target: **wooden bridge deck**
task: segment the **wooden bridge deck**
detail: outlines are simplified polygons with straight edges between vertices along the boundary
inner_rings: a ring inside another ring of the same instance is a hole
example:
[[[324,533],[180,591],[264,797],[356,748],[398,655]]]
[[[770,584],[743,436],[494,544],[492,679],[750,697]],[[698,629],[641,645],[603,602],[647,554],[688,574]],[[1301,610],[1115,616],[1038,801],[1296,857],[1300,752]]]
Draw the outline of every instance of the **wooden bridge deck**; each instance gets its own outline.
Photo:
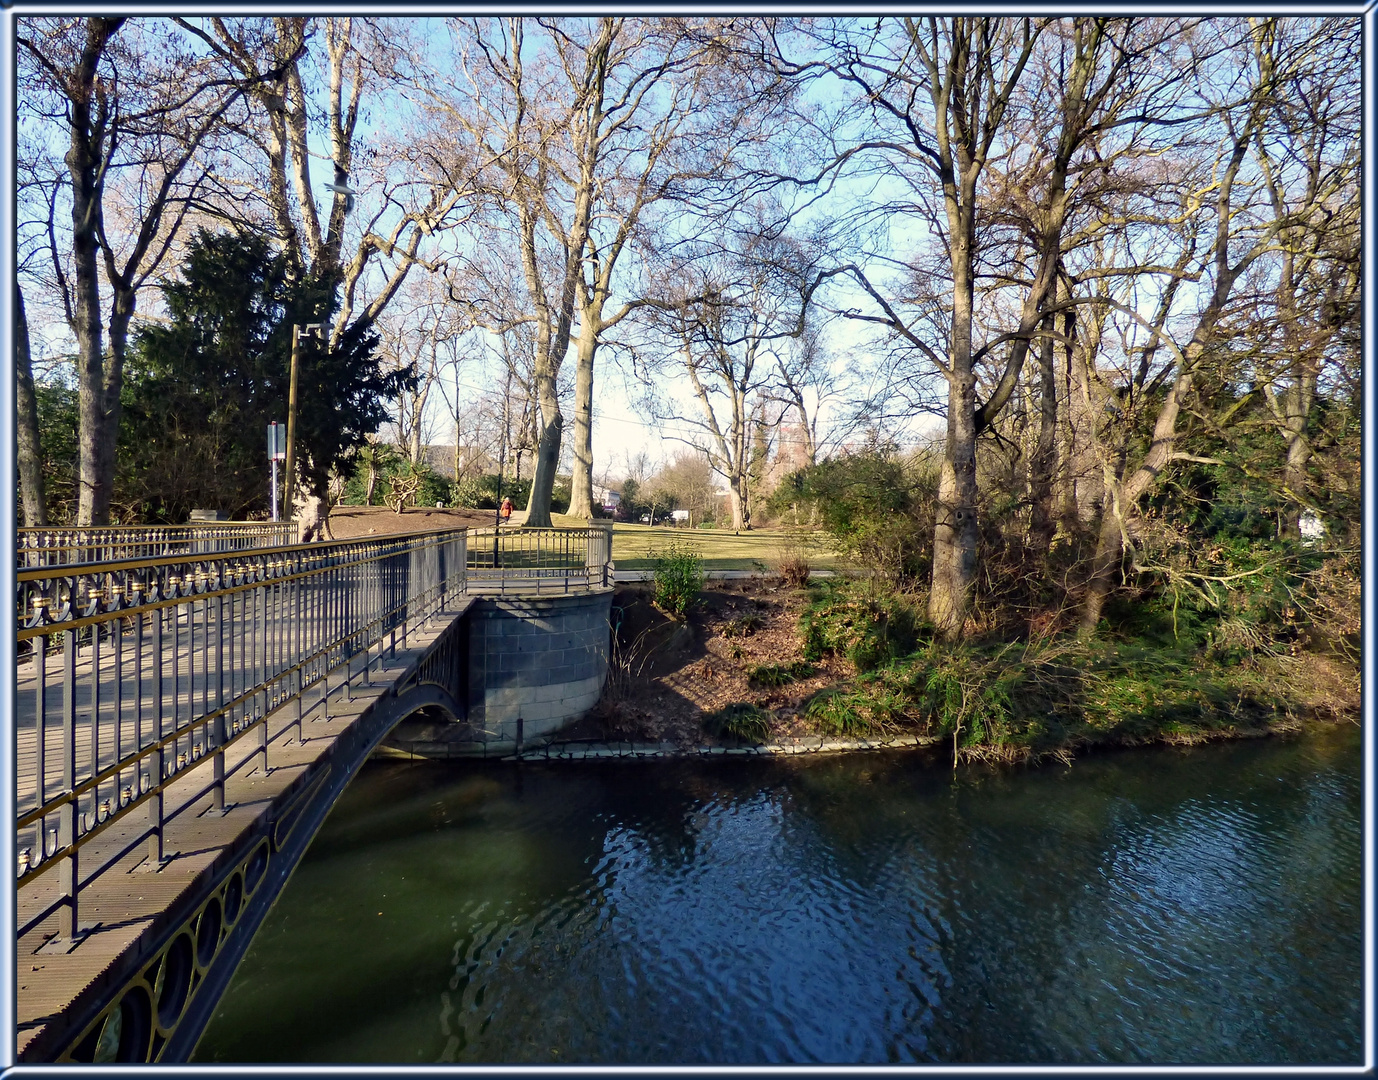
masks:
[[[257,763],[226,776],[223,812],[213,810],[210,792],[165,826],[163,865],[151,864],[146,841],[81,890],[80,906],[83,931],[74,944],[58,936],[59,913],[46,918],[16,942],[18,1049],[19,1056],[55,1017],[104,983],[129,977],[121,967],[140,955],[140,946],[164,931],[168,911],[179,909],[201,889],[219,854],[252,831],[371,706],[418,661],[459,612],[453,608],[408,631],[406,647],[373,666],[369,687],[354,681],[346,701],[342,687],[331,689],[327,718],[311,706],[316,699],[311,686],[306,689],[300,740],[296,736],[297,703],[289,699],[268,716],[269,748],[266,773]],[[20,813],[35,806],[37,747],[34,699],[35,665],[31,659],[18,671],[17,786]],[[83,723],[77,752],[82,774],[90,768],[94,735],[101,765],[115,761],[117,730],[122,744],[130,747],[149,734],[136,731],[134,717],[103,717],[99,728]],[[117,819],[83,850],[84,862],[102,863],[146,829],[146,816],[133,810],[127,823]],[[58,873],[55,868],[19,889],[16,899],[17,925],[23,925],[59,897]],[[175,805],[209,783],[212,758],[205,756],[170,785],[167,801]],[[203,680],[184,675],[166,683],[163,693],[186,701],[187,709],[204,692]],[[225,771],[260,752],[258,736],[250,733],[226,748]],[[76,706],[90,714],[90,665],[88,661]],[[50,791],[60,783],[61,765],[44,758]],[[47,726],[60,722],[60,703],[48,703]],[[113,657],[102,657],[101,680],[114,677]]]

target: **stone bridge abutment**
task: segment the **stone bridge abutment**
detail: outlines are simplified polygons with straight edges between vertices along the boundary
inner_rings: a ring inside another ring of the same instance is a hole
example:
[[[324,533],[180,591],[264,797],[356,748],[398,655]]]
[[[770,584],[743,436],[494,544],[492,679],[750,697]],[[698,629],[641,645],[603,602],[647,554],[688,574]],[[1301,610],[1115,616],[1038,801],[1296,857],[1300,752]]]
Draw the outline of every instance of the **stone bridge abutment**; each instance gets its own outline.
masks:
[[[462,647],[455,659],[463,667],[456,698],[463,711],[451,719],[436,719],[436,713],[455,713],[445,707],[403,720],[385,741],[386,746],[420,756],[441,758],[505,756],[546,740],[587,713],[599,699],[609,667],[611,588],[542,597],[476,597],[460,623]]]

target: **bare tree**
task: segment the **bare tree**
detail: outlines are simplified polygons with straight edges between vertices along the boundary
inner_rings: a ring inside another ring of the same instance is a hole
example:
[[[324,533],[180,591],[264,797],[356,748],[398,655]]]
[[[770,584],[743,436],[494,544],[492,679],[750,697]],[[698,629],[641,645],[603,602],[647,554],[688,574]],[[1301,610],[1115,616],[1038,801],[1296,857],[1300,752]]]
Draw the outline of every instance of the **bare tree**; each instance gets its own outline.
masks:
[[[484,164],[484,189],[504,212],[491,226],[506,232],[523,268],[527,296],[524,315],[536,328],[540,438],[528,525],[548,525],[550,494],[566,421],[555,387],[568,352],[573,349],[575,367],[572,427],[573,515],[590,514],[593,470],[591,432],[595,356],[604,334],[634,310],[634,300],[611,307],[619,271],[651,208],[669,200],[682,208],[689,185],[701,180],[724,183],[733,154],[765,137],[750,120],[789,87],[776,78],[758,86],[726,72],[735,57],[723,42],[733,34],[731,19],[599,18],[476,20],[453,25],[457,79],[434,78],[425,90],[438,135],[447,132]]]
[[[804,321],[803,273],[796,261],[799,249],[753,220],[742,225],[737,250],[698,252],[698,259],[663,273],[677,283],[675,295],[667,292],[654,302],[650,322],[652,336],[662,333],[676,346],[673,354],[662,354],[645,374],[677,367],[687,379],[698,407],[693,414],[682,413],[671,401],[660,404],[665,417],[698,428],[703,434],[694,443],[728,482],[734,530],[751,528],[752,468],[761,460],[759,441],[778,425],[782,410],[777,406],[768,418],[765,410],[779,366],[778,344],[800,334]]]
[[[1304,188],[1298,201],[1285,207],[1270,189],[1267,168],[1252,173],[1245,164],[1278,106],[1287,53],[1279,41],[1277,20],[1257,19],[1222,27],[1222,33],[1233,35],[1224,58],[1228,74],[1218,81],[1234,92],[1217,106],[1215,126],[1221,149],[1209,183],[1183,193],[1185,219],[1208,240],[1202,257],[1202,276],[1207,278],[1185,345],[1177,345],[1165,324],[1149,326],[1137,378],[1142,384],[1160,347],[1170,355],[1166,364],[1147,384],[1164,388],[1146,450],[1121,466],[1107,470],[1102,526],[1081,615],[1081,633],[1094,633],[1124,551],[1128,550],[1135,565],[1143,565],[1135,540],[1138,505],[1143,496],[1157,485],[1173,461],[1192,458],[1178,448],[1178,424],[1184,410],[1192,409],[1194,386],[1222,352],[1221,330],[1226,326],[1235,286],[1262,260],[1277,258],[1292,226],[1317,220],[1344,191],[1352,191],[1353,173],[1349,168],[1328,171],[1319,184]],[[1243,403],[1236,400],[1209,421],[1216,428],[1225,427]],[[1124,316],[1141,323],[1142,319],[1128,307],[1117,305]]]
[[[939,490],[929,617],[946,637],[962,633],[977,568],[976,439],[992,426],[1018,386],[1031,342],[1058,332],[1046,317],[1057,305],[1056,287],[1065,252],[1087,238],[1068,231],[1080,201],[1083,220],[1096,221],[1097,189],[1110,188],[1114,158],[1134,143],[1156,110],[1159,123],[1186,123],[1185,111],[1166,115],[1182,76],[1171,68],[1172,29],[1137,20],[1085,18],[1064,21],[980,18],[932,19],[866,23],[833,22],[810,32],[816,59],[792,66],[802,77],[825,71],[856,92],[855,111],[868,125],[827,167],[854,169],[902,193],[879,203],[879,213],[921,220],[941,243],[935,251],[894,261],[895,283],[884,286],[858,265],[837,268],[867,295],[871,308],[847,310],[848,316],[886,328],[895,342],[922,359],[947,383],[947,443]],[[930,341],[946,339],[945,356]],[[993,366],[993,375],[983,383],[981,369]],[[1018,259],[1003,265],[997,254]]]
[[[818,36],[825,49],[824,66],[845,84],[858,90],[873,118],[897,129],[895,138],[868,138],[861,146],[897,156],[910,168],[935,179],[941,191],[943,237],[950,262],[951,286],[947,356],[943,357],[910,329],[902,315],[870,284],[858,267],[849,270],[880,308],[881,315],[868,317],[901,335],[931,363],[948,382],[947,451],[941,476],[928,617],[947,637],[960,634],[966,619],[971,585],[975,578],[977,533],[975,452],[977,431],[976,373],[972,334],[977,242],[978,186],[1000,135],[1011,100],[1044,26],[1044,21],[957,17],[947,20],[903,20],[892,29],[879,21],[868,27],[833,22]]]
[[[288,255],[295,277],[329,283],[340,297],[329,335],[329,348],[338,349],[346,333],[357,333],[373,324],[397,294],[413,268],[442,269],[435,238],[459,226],[474,210],[471,163],[448,147],[430,147],[403,124],[391,129],[380,147],[362,154],[356,129],[369,94],[398,93],[405,76],[398,67],[410,53],[405,24],[341,17],[318,19],[297,16],[271,18],[176,20],[248,80],[255,109],[253,135],[262,156],[249,164],[263,192],[260,224],[271,231]],[[324,531],[329,507],[328,488],[302,483],[294,509],[305,537]],[[329,210],[322,222],[312,170],[311,131],[316,117],[324,117],[324,137],[330,148]],[[314,46],[322,51],[324,110],[317,111],[303,65]],[[221,199],[217,206],[222,216],[241,221],[245,204]],[[357,206],[360,220],[347,252],[346,234]]]
[[[603,78],[589,104],[587,124],[576,139],[579,184],[590,185],[591,214],[578,284],[571,515],[587,517],[592,513],[592,410],[595,354],[605,334],[638,307],[637,300],[627,300],[609,315],[617,267],[649,212],[667,204],[680,213],[700,189],[727,185],[750,147],[763,143],[771,134],[767,119],[793,89],[757,65],[741,63],[734,21],[721,18],[701,19],[603,19],[611,34]],[[563,56],[567,38],[557,37]]]
[[[698,449],[682,448],[649,479],[643,483],[641,497],[652,497],[664,505],[690,512],[690,524],[701,521],[711,513],[716,498],[714,474],[709,458]]]
[[[799,450],[790,457],[804,467],[816,464],[825,438],[819,427],[824,410],[848,391],[848,379],[834,368],[831,357],[823,341],[823,331],[817,320],[807,319],[797,338],[779,342],[775,350],[776,372],[769,393],[772,400],[779,408],[782,426],[785,417],[794,416],[797,420],[785,436],[783,425],[777,440],[783,444],[786,439]]]
[[[1361,249],[1358,212],[1359,138],[1352,72],[1358,40],[1340,19],[1318,24],[1268,23],[1259,38],[1259,48],[1275,68],[1278,91],[1269,124],[1259,126],[1253,152],[1275,218],[1286,223],[1280,231],[1271,324],[1252,328],[1275,359],[1259,364],[1264,399],[1287,448],[1283,489],[1295,508],[1282,525],[1286,535],[1299,536],[1299,514],[1312,507],[1306,470],[1312,452],[1307,429],[1325,369],[1333,360],[1335,343],[1352,324],[1359,310]],[[1321,200],[1325,187],[1344,195]]]
[[[562,67],[548,55],[526,46],[527,19],[455,21],[451,28],[456,79],[432,74],[416,87],[428,113],[435,142],[452,146],[478,162],[477,181],[484,195],[493,201],[508,226],[522,270],[536,346],[535,382],[541,413],[541,433],[527,524],[550,526],[550,496],[559,459],[564,420],[556,382],[570,342],[580,270],[592,209],[590,190],[566,203],[551,148],[584,128],[583,112],[602,78],[611,42],[610,26],[605,22],[576,67]]]
[[[71,232],[54,228],[51,237],[55,274],[65,316],[76,343],[80,405],[78,523],[109,523],[128,333],[140,290],[162,264],[207,174],[197,155],[241,97],[244,87],[213,58],[194,51],[167,21],[117,18],[60,19],[31,17],[18,20],[23,110],[36,123],[65,133],[67,177],[63,193],[71,208]],[[108,314],[102,314],[102,278],[109,302]]]

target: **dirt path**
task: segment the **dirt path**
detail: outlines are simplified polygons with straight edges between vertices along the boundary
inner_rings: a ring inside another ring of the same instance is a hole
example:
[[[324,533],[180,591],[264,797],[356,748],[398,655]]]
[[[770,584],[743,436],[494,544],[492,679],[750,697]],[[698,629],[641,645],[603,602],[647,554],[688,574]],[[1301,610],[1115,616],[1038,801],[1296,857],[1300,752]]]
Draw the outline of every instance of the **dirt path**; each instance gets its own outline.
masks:
[[[386,507],[336,506],[329,516],[329,530],[337,540],[352,539],[360,537],[405,534],[452,528],[474,528],[491,527],[494,523],[494,511],[459,508],[410,508],[399,514]]]

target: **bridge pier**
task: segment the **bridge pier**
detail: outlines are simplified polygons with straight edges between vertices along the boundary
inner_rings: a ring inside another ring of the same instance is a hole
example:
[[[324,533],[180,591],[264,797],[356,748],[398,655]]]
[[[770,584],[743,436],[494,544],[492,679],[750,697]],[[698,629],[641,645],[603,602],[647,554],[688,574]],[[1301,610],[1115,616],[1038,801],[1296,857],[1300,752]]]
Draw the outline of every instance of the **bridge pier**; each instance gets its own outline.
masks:
[[[506,756],[517,752],[519,743],[538,745],[585,715],[598,701],[607,676],[612,590],[608,588],[561,595],[479,597],[466,615],[465,655],[456,658],[466,672],[461,695],[466,714],[449,722],[420,717],[403,721],[384,742],[387,747],[417,756],[437,758]]]

